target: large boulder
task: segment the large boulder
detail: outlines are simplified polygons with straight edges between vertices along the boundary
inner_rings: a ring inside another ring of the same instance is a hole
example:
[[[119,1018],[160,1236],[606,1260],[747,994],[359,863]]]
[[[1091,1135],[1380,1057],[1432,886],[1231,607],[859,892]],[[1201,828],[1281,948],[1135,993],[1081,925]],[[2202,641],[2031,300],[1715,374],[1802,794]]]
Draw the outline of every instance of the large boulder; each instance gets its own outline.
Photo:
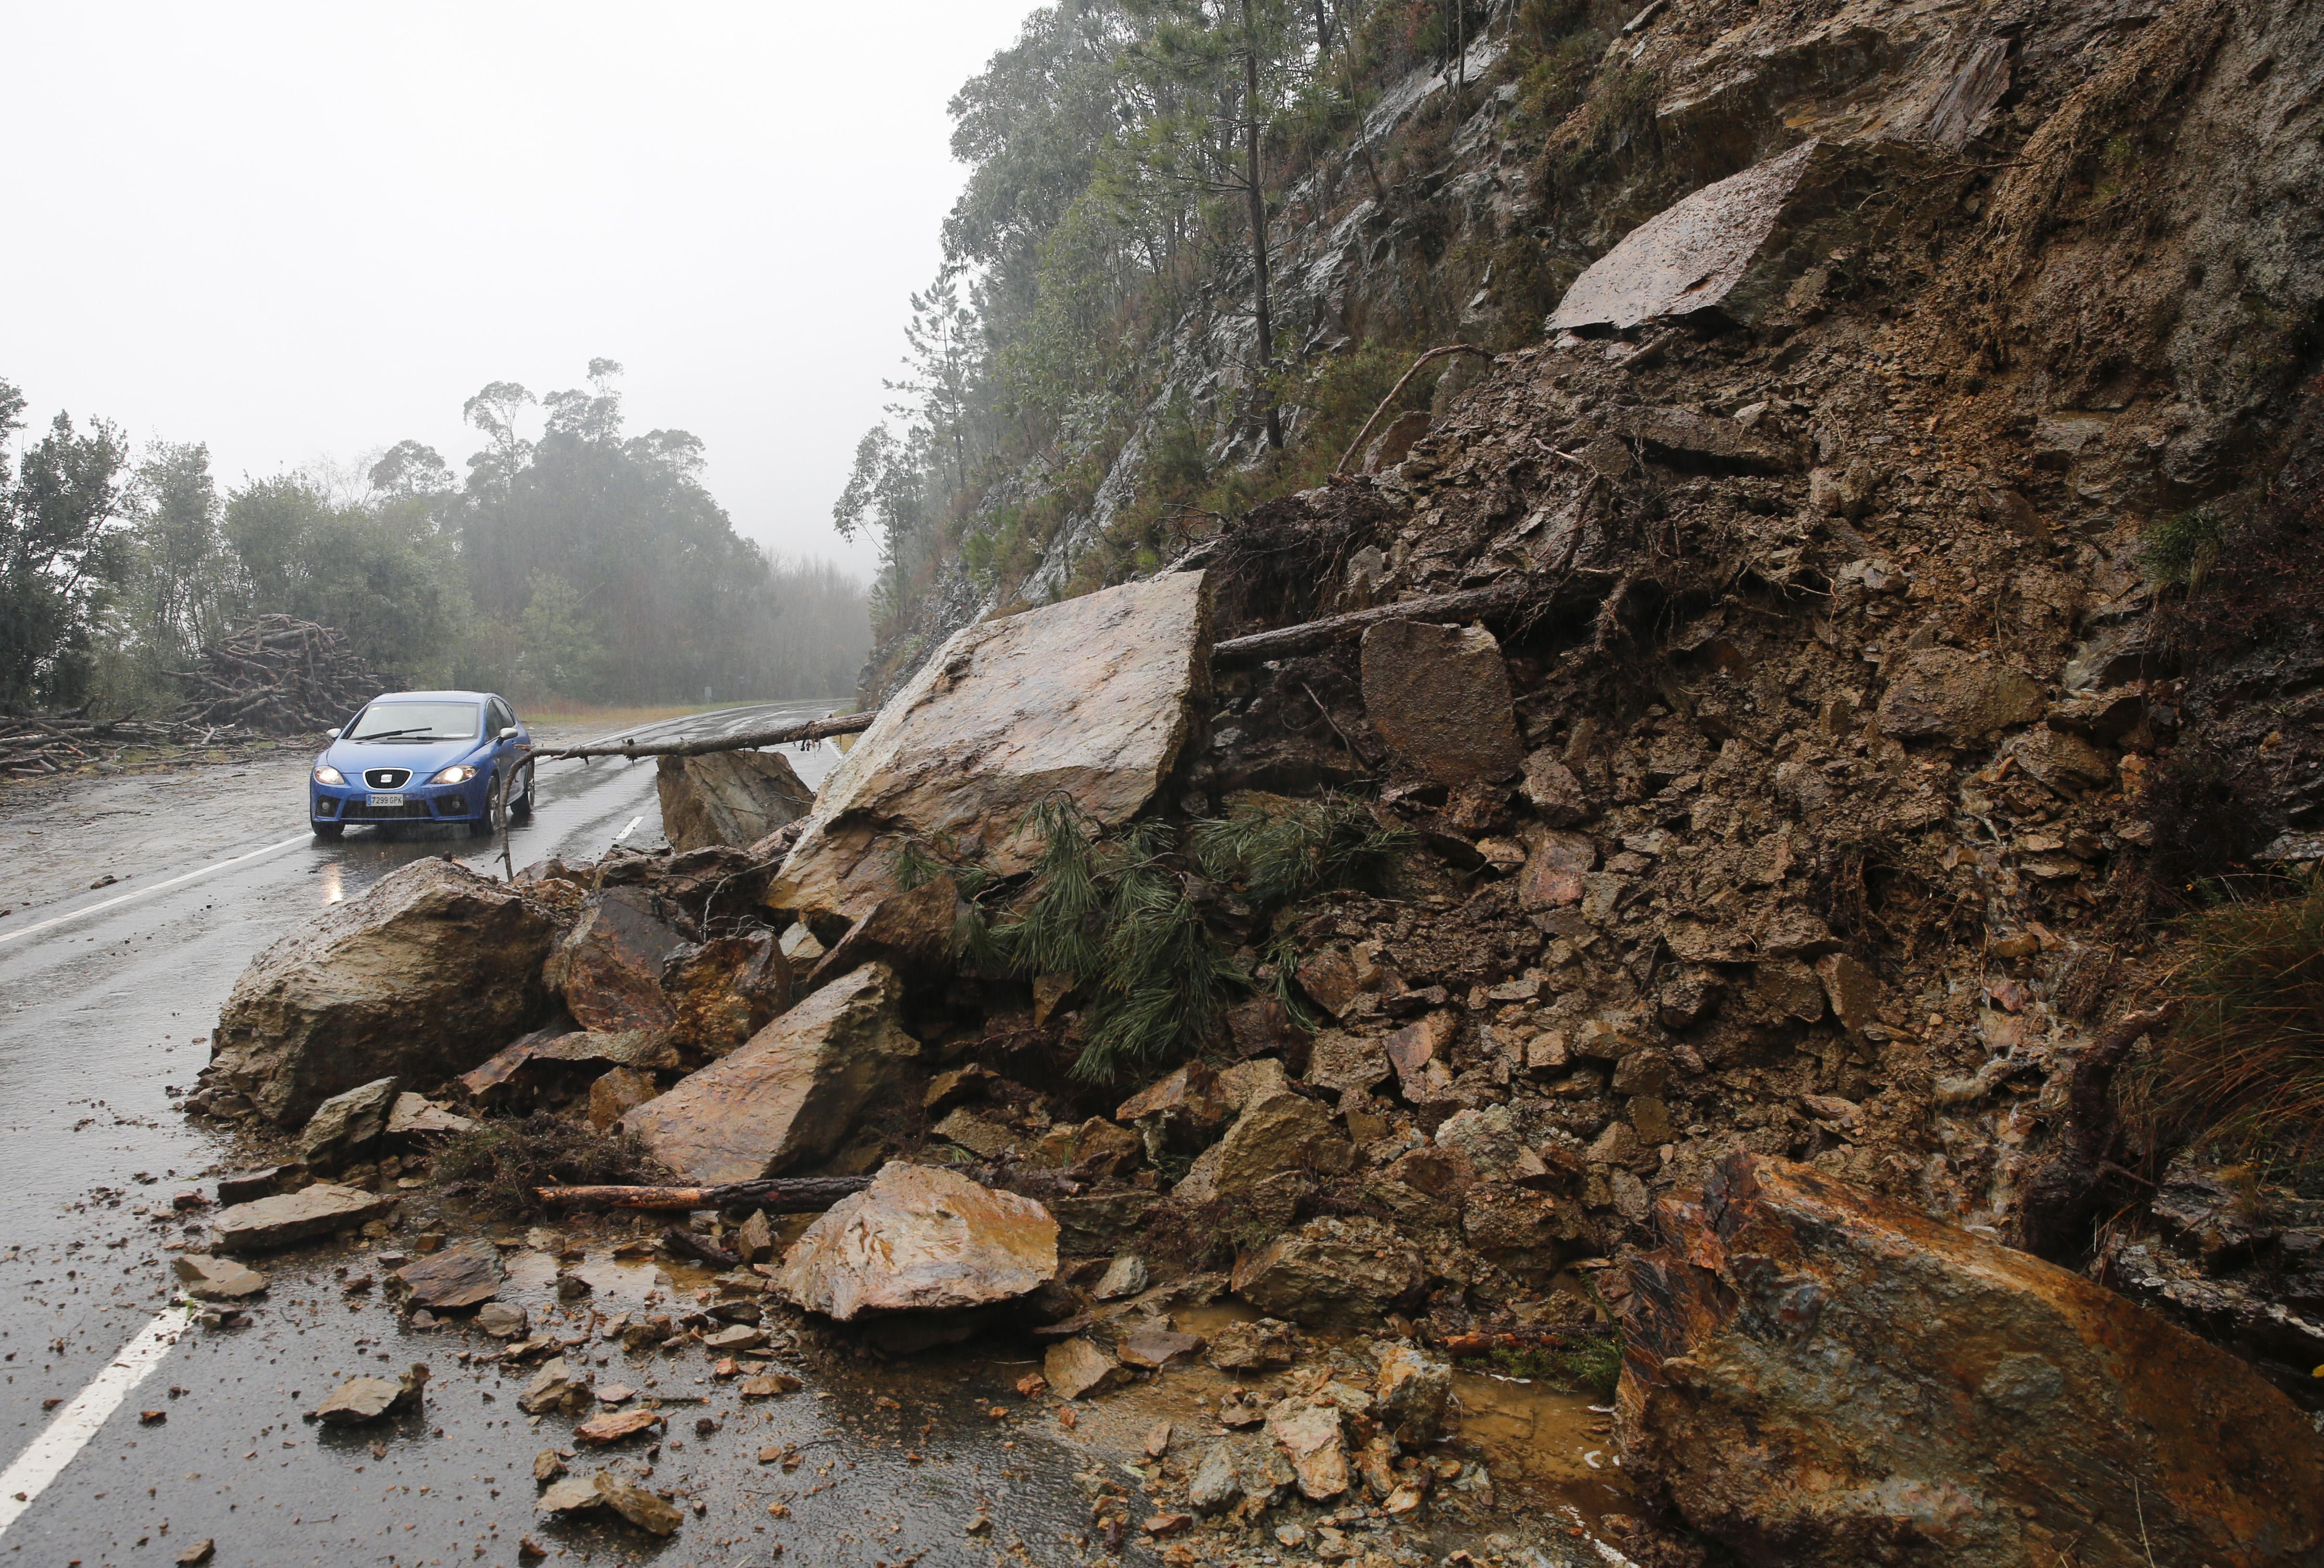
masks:
[[[627,1112],[621,1126],[641,1137],[657,1158],[687,1180],[707,1184],[758,1179],[825,1158],[840,1147],[859,1112],[877,1100],[899,1094],[918,1060],[919,1045],[899,1024],[900,981],[889,966],[872,963],[824,987],[769,1025],[740,1049],[681,1081],[672,1090]]]
[[[1714,1167],[1699,1204],[1666,1204],[1662,1218],[1669,1250],[1634,1257],[1611,1289],[1627,1342],[1617,1421],[1627,1473],[1663,1490],[1686,1520],[1747,1563],[1830,1568],[1875,1562],[1983,1568],[2068,1560],[2092,1568],[2179,1563],[2254,1568],[2324,1563],[2324,1442],[2300,1409],[2241,1361],[2083,1277],[1779,1159],[1739,1153]]]
[[[1398,620],[1378,623],[1366,630],[1360,644],[1361,688],[1367,717],[1402,761],[1448,786],[1511,777],[1522,769],[1526,755],[1517,733],[1508,672],[1497,639],[1481,626],[1455,627]]]
[[[823,786],[803,832],[764,897],[768,905],[827,923],[862,919],[881,899],[899,891],[894,849],[907,836],[941,843],[1004,875],[1030,869],[1041,844],[1022,829],[1032,807],[1060,795],[1103,827],[1127,823],[1146,806],[1177,758],[1209,684],[1210,613],[1204,575],[1185,572],[1132,583],[960,631],[880,711],[879,716]]]
[[[462,1073],[526,1027],[545,1007],[540,972],[557,934],[551,917],[514,890],[447,860],[414,861],[381,880],[359,898],[331,908],[261,953],[238,979],[220,1017],[206,1084],[243,1093],[263,1115],[284,1126],[298,1125],[333,1094],[385,1077],[428,1081]]]
[[[1898,143],[1849,145],[1813,140],[1696,191],[1634,230],[1575,280],[1548,319],[1550,329],[1591,333],[1626,330],[1653,320],[1694,318],[1750,325],[1792,307],[1794,286],[1838,249],[1864,243],[1877,226],[1895,224],[1932,205],[1952,199],[1948,183],[1919,171],[1924,156]],[[1864,198],[1887,186],[1907,192],[1914,199],[1868,202]]]
[[[1056,1277],[1058,1225],[1039,1203],[1021,1195],[986,1188],[953,1170],[891,1162],[861,1192],[842,1200],[812,1224],[787,1251],[774,1284],[798,1305],[844,1322],[866,1313],[963,1311],[1024,1296]]]
[[[659,759],[656,782],[666,836],[673,848],[682,853],[715,845],[746,848],[809,812],[815,796],[779,751],[737,751],[684,757],[666,755]]]

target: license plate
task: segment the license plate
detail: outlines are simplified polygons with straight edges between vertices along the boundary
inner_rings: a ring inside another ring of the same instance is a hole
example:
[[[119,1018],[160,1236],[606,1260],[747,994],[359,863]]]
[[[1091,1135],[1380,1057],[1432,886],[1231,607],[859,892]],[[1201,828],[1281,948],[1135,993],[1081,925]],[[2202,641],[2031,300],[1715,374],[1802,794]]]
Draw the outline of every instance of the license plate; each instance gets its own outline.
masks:
[[[373,807],[402,807],[405,803],[405,796],[401,793],[370,794],[366,804]]]

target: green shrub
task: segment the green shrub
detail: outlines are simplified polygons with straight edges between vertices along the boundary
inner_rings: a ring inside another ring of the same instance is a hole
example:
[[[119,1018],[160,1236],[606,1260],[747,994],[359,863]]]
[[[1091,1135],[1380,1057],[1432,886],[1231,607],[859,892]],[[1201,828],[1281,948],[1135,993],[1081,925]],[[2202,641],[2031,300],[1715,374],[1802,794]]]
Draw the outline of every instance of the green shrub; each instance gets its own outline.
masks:
[[[2217,563],[2221,538],[2221,521],[2214,509],[2200,507],[2154,521],[2147,527],[2140,553],[2141,563],[2159,584],[2192,589],[2200,586]]]

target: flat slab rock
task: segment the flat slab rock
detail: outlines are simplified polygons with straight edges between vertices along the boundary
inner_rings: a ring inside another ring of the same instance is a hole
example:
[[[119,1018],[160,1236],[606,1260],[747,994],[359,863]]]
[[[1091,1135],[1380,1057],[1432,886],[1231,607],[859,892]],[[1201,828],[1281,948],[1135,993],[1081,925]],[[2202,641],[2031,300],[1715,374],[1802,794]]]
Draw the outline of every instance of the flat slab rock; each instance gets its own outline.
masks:
[[[1103,827],[1126,823],[1148,804],[1191,733],[1193,702],[1208,692],[1211,633],[1208,588],[1203,573],[1180,573],[1129,584],[961,630],[934,654],[863,734],[818,792],[815,810],[764,898],[770,908],[854,921],[899,890],[891,845],[902,835],[944,843],[1003,875],[1031,868],[1039,844],[1021,828],[1029,808],[1059,791]]]
[[[239,1300],[263,1292],[271,1283],[267,1275],[231,1259],[199,1254],[182,1254],[174,1260],[173,1269],[189,1296],[200,1300]]]
[[[1712,1168],[1701,1202],[1666,1214],[1669,1250],[1634,1257],[1609,1291],[1625,1328],[1626,1361],[1616,1417],[1628,1471],[1668,1495],[1693,1528],[1757,1560],[1776,1541],[1785,1563],[1816,1568],[1890,1560],[1991,1568],[2063,1559],[2089,1564],[2206,1563],[2251,1568],[2324,1562],[2324,1441],[2300,1408],[2240,1360],[2080,1276],[1770,1156],[1732,1155]]]
[[[788,1250],[775,1277],[776,1287],[798,1305],[844,1322],[865,1314],[969,1309],[1024,1296],[1056,1277],[1057,1224],[1042,1205],[1030,1198],[987,1188],[954,1171],[890,1162],[864,1191],[843,1200],[817,1220]]]
[[[393,1212],[398,1198],[327,1183],[318,1183],[294,1193],[263,1198],[222,1209],[213,1222],[214,1243],[219,1251],[244,1252],[279,1249],[359,1225]]]
[[[464,1239],[398,1270],[397,1277],[410,1290],[411,1305],[442,1312],[476,1306],[498,1295],[504,1275],[497,1247],[482,1239]]]

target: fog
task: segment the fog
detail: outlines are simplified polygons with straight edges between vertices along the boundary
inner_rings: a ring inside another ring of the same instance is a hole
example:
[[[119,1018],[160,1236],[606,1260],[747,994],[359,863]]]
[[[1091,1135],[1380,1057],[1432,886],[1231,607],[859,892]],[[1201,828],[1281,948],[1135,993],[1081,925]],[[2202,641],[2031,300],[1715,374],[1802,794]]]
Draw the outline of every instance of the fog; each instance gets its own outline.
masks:
[[[744,534],[779,549],[871,564],[833,535],[828,511],[899,356],[906,293],[927,283],[939,261],[938,226],[961,178],[947,152],[946,99],[1016,29],[1032,0],[908,0],[879,8],[759,5],[85,5],[13,8],[0,69],[0,122],[11,152],[0,374],[23,386],[37,422],[59,409],[121,420],[134,439],[206,440],[222,482],[292,466],[341,466],[406,437],[432,445],[456,466],[482,441],[459,422],[462,401],[496,378],[545,391],[580,384],[591,355],[622,361],[630,428],[683,427],[707,443],[707,484]]]

